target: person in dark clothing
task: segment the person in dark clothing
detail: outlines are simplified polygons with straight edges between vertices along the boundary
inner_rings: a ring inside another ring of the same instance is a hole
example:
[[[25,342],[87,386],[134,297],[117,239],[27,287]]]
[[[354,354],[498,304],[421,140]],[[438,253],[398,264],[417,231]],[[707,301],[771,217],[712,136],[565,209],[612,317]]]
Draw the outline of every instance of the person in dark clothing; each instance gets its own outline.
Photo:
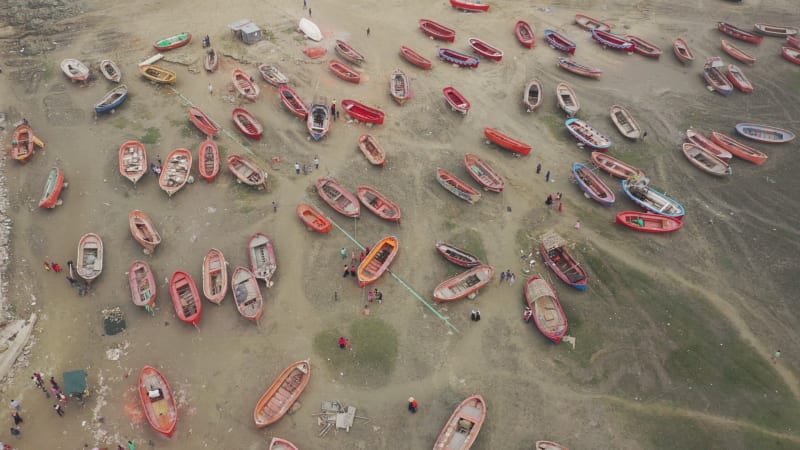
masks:
[[[15,425],[18,425],[24,422],[23,418],[20,415],[18,411],[14,410],[11,414],[14,421]]]

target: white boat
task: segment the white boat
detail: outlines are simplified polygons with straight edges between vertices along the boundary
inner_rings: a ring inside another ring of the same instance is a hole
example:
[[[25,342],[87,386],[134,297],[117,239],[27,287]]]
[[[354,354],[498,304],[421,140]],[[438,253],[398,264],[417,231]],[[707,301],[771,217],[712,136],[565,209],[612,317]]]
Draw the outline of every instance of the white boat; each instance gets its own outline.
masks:
[[[299,22],[299,29],[310,39],[318,42],[322,40],[323,36],[318,26],[313,22],[305,18],[301,18]]]

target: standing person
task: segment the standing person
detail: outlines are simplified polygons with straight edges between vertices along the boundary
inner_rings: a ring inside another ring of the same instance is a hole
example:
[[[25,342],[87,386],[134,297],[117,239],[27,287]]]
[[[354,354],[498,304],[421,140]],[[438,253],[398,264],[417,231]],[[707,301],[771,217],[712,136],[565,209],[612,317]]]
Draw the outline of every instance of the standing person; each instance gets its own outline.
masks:
[[[314,165],[316,170],[318,170],[319,169],[320,161],[317,155],[316,157],[316,154],[313,160]]]
[[[356,277],[356,267],[354,264],[350,266],[350,275],[354,277]]]
[[[362,262],[365,258],[365,254],[362,250],[362,252],[360,252],[359,257],[359,262]]]
[[[538,163],[536,167],[536,174],[540,174],[542,166],[541,163]]]
[[[276,201],[272,201],[272,204],[273,212],[277,213],[278,203]]]
[[[559,201],[558,204],[558,212],[563,212],[563,203]]]
[[[369,26],[366,30],[366,34],[369,38],[370,34],[370,30]]]
[[[46,261],[44,263],[44,268],[46,271],[50,271],[51,269],[50,263]]]
[[[23,419],[20,415],[19,412],[15,410],[11,414],[14,421],[15,426],[17,426],[25,421]]]
[[[419,405],[417,401],[414,397],[409,397],[408,402],[408,409],[412,414],[417,412]]]
[[[306,9],[307,7],[307,0],[303,0],[303,9]]]
[[[130,440],[128,442],[129,450],[136,450],[136,446],[134,442]]]
[[[581,224],[580,220],[577,220],[574,226],[574,227],[576,230],[580,230],[582,225]]]
[[[56,413],[61,417],[65,416],[64,415],[64,411],[60,404],[54,404],[53,407]]]
[[[546,173],[545,177],[545,181],[548,182],[550,181],[550,176],[551,174],[549,170]]]
[[[561,192],[557,192],[555,199],[555,200],[560,202],[562,198],[562,194]]]
[[[548,194],[545,203],[549,209],[551,207],[553,203],[553,198],[552,194]]]
[[[312,17],[312,9],[310,8],[308,8],[308,11],[309,17]]]
[[[369,291],[368,294],[368,303],[373,303],[374,301],[374,291]]]
[[[774,354],[772,358],[772,360],[773,364],[777,364],[778,360],[779,359],[781,355],[781,352],[778,348]]]
[[[500,277],[500,283],[502,284],[505,280],[506,277],[506,273],[505,272],[501,272]]]
[[[338,343],[340,349],[345,349],[350,347],[350,343],[349,340],[342,336],[342,337],[339,338]]]
[[[16,427],[11,427],[10,430],[11,434],[17,438],[21,438],[21,431],[19,428],[19,426],[14,426]]]
[[[34,381],[37,388],[42,389],[42,390],[49,398],[49,394],[44,386],[44,382],[42,374],[38,372],[34,372],[32,377],[31,377]]]
[[[346,263],[344,266],[343,278],[348,276],[350,272],[349,271],[349,267]]]
[[[340,252],[342,259],[345,259],[347,256],[347,251],[343,246],[340,251]]]
[[[12,409],[16,411],[20,411],[21,407],[21,405],[19,401],[14,399],[12,399],[10,403]]]
[[[512,287],[516,280],[516,275],[512,272],[509,278],[509,285]]]
[[[382,292],[375,288],[375,297],[378,301],[379,304],[383,303],[382,302],[383,296]]]
[[[330,110],[333,120],[335,121],[337,117],[336,105],[336,101],[337,100],[333,99],[331,105]]]
[[[214,89],[212,84],[210,82],[208,85],[208,89],[209,95],[213,96]]]
[[[510,269],[507,269],[506,274],[506,279],[509,280],[511,279],[512,271],[511,273]]]
[[[299,163],[297,162],[296,162],[294,167],[295,167],[296,174],[300,174],[300,172],[301,168]]]
[[[60,391],[57,396],[58,400],[62,405],[66,405],[68,401],[68,397],[62,393]]]

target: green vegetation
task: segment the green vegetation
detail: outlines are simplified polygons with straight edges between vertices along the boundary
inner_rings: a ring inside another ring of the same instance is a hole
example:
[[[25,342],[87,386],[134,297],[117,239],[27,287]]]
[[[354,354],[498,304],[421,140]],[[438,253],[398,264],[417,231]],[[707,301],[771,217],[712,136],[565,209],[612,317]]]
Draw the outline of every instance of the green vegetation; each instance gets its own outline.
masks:
[[[394,367],[398,350],[398,340],[397,331],[389,324],[379,319],[373,318],[366,318],[353,322],[348,332],[340,329],[332,329],[321,332],[314,337],[313,347],[320,360],[327,364],[332,371],[345,374],[343,381],[358,385],[381,385],[387,381]],[[351,343],[350,351],[340,349],[337,343],[341,336],[347,337]]]
[[[562,139],[567,131],[565,130],[564,123],[565,120],[562,115],[558,114],[544,114],[539,117],[539,121],[548,128],[553,138]]]
[[[276,37],[274,33],[270,30],[262,29],[262,34],[265,40],[274,43],[276,42]]]
[[[241,213],[247,214],[256,210],[257,206],[256,202],[257,198],[252,195],[252,188],[237,181],[234,187],[234,191],[235,195],[234,204],[237,210]]]
[[[144,136],[140,139],[143,144],[150,145],[156,144],[160,139],[161,136],[159,128],[151,127],[145,130],[146,132]]]
[[[121,116],[116,116],[112,121],[112,126],[113,126],[118,129],[123,129],[129,126],[130,125],[130,121],[126,118]]]

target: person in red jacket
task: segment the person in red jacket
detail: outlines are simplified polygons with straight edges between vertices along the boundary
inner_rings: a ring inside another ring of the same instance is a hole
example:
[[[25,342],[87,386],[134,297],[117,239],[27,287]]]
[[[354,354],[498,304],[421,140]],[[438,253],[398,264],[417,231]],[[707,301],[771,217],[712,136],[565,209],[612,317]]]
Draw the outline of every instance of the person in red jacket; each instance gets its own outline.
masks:
[[[412,413],[416,413],[418,409],[418,404],[417,400],[413,397],[409,397],[408,402],[408,410]]]

